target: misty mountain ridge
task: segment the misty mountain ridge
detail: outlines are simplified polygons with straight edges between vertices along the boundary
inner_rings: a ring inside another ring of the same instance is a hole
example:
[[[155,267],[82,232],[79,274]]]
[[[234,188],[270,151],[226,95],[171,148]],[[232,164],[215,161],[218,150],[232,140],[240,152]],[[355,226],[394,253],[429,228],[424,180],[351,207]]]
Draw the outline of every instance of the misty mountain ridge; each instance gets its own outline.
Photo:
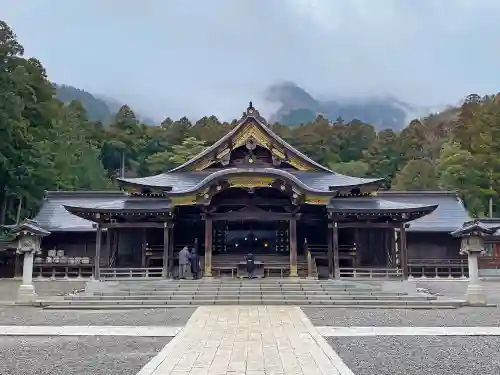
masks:
[[[371,124],[378,130],[389,128],[396,130],[402,129],[413,119],[422,117],[440,111],[432,108],[415,107],[392,96],[365,98],[351,98],[317,99],[302,88],[291,82],[287,82],[270,86],[265,92],[265,98],[269,103],[278,104],[278,108],[269,117],[269,123],[278,122],[291,127],[312,121],[320,114],[329,120],[334,121],[340,117],[347,122],[356,119]],[[124,103],[107,95],[89,93],[84,90],[68,85],[54,84],[57,99],[67,103],[73,100],[79,100],[87,111],[89,119],[93,121],[100,121],[105,124],[110,122],[112,118]],[[154,117],[134,111],[138,120],[147,125],[158,125],[161,120],[154,120]],[[134,109],[134,103],[127,103]]]
[[[335,121],[339,117],[348,122],[355,119],[371,124],[378,130],[389,128],[396,130],[402,129],[411,119],[422,117],[436,111],[430,108],[417,107],[402,101],[392,96],[361,98],[338,98],[327,100],[320,100],[315,98],[304,89],[292,82],[286,82],[270,86],[265,93],[266,99],[273,103],[279,103],[280,107],[270,118],[270,122],[279,122],[292,127],[314,120],[319,114],[331,121]]]
[[[125,104],[113,98],[103,95],[93,94],[81,89],[68,85],[54,84],[57,98],[63,102],[68,103],[74,100],[80,101],[85,109],[86,109],[89,120],[94,121],[99,121],[103,123],[109,123],[114,115],[117,113],[121,106]],[[143,123],[149,125],[155,125],[160,123],[148,117],[134,111],[138,120]]]

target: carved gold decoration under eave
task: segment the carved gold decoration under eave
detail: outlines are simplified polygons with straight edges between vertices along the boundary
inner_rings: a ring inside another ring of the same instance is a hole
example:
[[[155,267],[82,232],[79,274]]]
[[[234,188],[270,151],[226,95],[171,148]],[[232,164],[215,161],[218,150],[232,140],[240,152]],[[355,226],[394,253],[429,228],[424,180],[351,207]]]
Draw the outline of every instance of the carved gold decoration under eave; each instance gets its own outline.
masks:
[[[257,177],[239,176],[229,176],[228,181],[230,187],[239,187],[250,188],[265,187],[269,187],[274,180],[274,177],[267,177],[261,176]]]
[[[299,158],[294,156],[290,156],[288,162],[293,166],[299,170],[304,171],[314,171],[315,169],[311,167],[309,163],[304,162],[303,160]]]
[[[171,196],[170,198],[173,206],[190,205],[197,204],[196,195],[189,195],[187,196]]]
[[[305,201],[305,203],[310,204],[323,205],[327,205],[332,197],[330,196],[317,196],[306,194]]]
[[[200,171],[204,170],[210,166],[214,161],[212,159],[211,154],[207,155],[203,158],[196,162],[189,170],[196,171]]]
[[[269,136],[266,132],[262,130],[260,126],[253,122],[250,122],[244,126],[233,136],[232,143],[232,150],[233,150],[246,144],[249,139],[252,138],[263,147],[267,149],[272,153],[278,156],[283,160],[286,160],[285,153],[286,149],[280,144],[276,144],[275,140],[269,137]],[[225,154],[231,150],[225,145],[211,153],[207,154],[200,160],[188,167],[190,171],[201,171],[207,168],[214,163],[218,161]],[[292,166],[301,171],[314,171],[318,169],[298,156],[290,155],[287,161]]]

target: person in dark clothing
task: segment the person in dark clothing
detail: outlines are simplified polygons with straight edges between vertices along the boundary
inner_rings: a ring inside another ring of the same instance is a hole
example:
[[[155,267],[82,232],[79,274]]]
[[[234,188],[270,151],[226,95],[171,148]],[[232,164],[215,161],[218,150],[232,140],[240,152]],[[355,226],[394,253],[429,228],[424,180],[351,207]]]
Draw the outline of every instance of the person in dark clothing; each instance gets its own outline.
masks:
[[[199,277],[201,267],[200,262],[200,258],[197,252],[196,247],[193,247],[190,258],[191,270],[192,276],[193,274],[193,279],[198,279]]]
[[[246,257],[246,268],[248,276],[249,279],[253,278],[253,274],[255,269],[255,261],[254,257],[252,253],[249,253]]]

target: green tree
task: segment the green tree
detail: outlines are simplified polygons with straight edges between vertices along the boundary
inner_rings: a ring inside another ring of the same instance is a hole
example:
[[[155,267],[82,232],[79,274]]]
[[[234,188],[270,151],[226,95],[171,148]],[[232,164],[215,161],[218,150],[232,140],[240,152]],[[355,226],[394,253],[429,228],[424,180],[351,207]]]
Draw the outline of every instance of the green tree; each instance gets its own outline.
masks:
[[[399,140],[397,134],[391,129],[386,129],[379,132],[364,154],[364,159],[369,167],[369,175],[373,177],[383,177],[390,181],[394,178],[399,166],[402,162],[402,158],[399,146]]]
[[[462,149],[459,143],[455,142],[448,142],[443,145],[440,157],[437,163],[438,184],[440,188],[448,190],[456,190],[461,193],[470,212],[476,216],[481,216],[485,211],[485,201],[482,195],[479,183],[481,178],[477,161],[469,151]]]
[[[394,189],[399,190],[431,190],[437,188],[435,170],[433,164],[427,160],[423,159],[417,159],[413,160],[410,160],[396,177],[393,186]]]
[[[129,106],[123,105],[115,116],[109,128],[109,137],[103,148],[103,161],[105,166],[108,171],[114,171],[119,170],[123,173],[127,170],[134,173],[138,166],[137,157],[137,147],[143,135],[143,130],[138,121],[135,114]]]
[[[186,137],[180,145],[175,145],[172,147],[172,151],[166,151],[155,153],[148,158],[149,169],[154,173],[162,173],[182,164],[203,151],[205,148],[205,143],[193,137]]]
[[[359,160],[354,161],[337,163],[330,163],[329,168],[334,172],[350,176],[357,177],[367,177],[369,170],[369,166],[366,162]]]

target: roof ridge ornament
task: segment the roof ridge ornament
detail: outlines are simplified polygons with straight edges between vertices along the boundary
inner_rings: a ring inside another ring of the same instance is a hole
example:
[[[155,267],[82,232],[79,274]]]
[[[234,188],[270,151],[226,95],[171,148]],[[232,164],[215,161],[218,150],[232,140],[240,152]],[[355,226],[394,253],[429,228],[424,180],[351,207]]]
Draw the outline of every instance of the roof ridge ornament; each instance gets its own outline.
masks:
[[[240,121],[244,121],[247,117],[252,117],[256,119],[257,121],[266,126],[268,126],[268,124],[265,118],[261,116],[258,110],[253,106],[253,102],[251,101],[250,101],[246,111],[244,112],[242,117]]]

